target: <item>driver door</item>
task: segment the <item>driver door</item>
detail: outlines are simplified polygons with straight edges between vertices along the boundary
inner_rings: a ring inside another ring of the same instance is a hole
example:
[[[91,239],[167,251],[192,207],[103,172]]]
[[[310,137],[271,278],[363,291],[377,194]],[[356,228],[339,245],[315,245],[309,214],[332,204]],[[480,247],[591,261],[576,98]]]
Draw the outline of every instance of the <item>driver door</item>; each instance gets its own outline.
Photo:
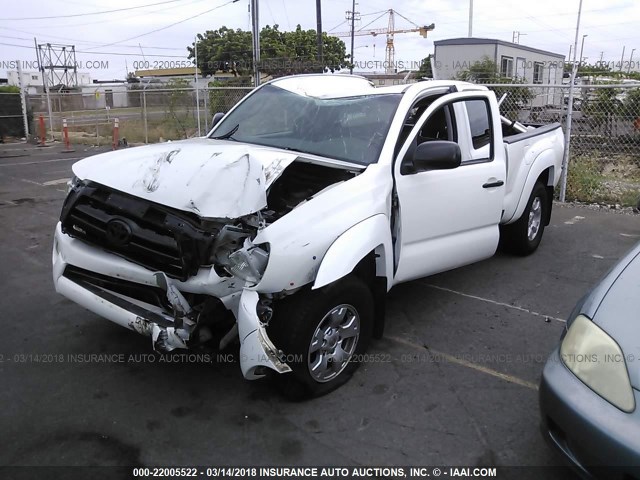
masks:
[[[499,126],[499,112],[491,112],[491,105],[485,92],[470,91],[441,96],[431,103],[418,120],[400,149],[394,163],[394,174],[399,220],[396,224],[396,269],[394,283],[399,283],[445,271],[490,257],[495,253],[499,238],[499,224],[502,214],[506,177],[504,150],[495,144],[496,130]],[[462,163],[459,167],[447,170],[412,171],[412,153],[417,144],[435,139],[454,141],[460,146]]]

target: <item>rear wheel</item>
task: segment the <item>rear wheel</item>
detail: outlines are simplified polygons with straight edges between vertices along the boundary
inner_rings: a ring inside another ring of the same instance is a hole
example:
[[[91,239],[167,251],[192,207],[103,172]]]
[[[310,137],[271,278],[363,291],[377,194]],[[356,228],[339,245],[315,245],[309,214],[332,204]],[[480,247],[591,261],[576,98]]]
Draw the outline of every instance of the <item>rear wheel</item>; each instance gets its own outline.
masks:
[[[542,183],[538,182],[535,185],[522,215],[517,221],[512,224],[502,226],[500,243],[502,248],[506,251],[519,255],[528,255],[534,252],[538,247],[542,238],[548,216],[549,202],[547,188]]]
[[[348,277],[318,290],[309,290],[298,293],[282,301],[274,310],[274,318],[271,320],[268,333],[274,344],[285,353],[287,362],[292,369],[292,373],[277,376],[275,379],[285,396],[297,400],[324,395],[344,384],[351,376],[358,366],[359,356],[366,351],[372,334],[373,320],[373,299],[370,289],[363,281],[355,277]]]

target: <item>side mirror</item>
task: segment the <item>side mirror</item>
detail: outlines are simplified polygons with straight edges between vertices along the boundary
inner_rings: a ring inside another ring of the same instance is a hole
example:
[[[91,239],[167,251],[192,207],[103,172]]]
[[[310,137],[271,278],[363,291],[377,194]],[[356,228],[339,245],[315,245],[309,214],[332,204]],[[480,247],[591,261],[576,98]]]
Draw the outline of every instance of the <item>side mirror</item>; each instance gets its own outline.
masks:
[[[213,115],[211,124],[210,129],[210,130],[218,124],[221,119],[225,116],[225,113],[219,112],[218,112]]]
[[[434,141],[424,142],[417,146],[412,159],[414,173],[425,171],[436,170],[453,169],[459,167],[461,163],[461,150],[457,143],[449,141]]]

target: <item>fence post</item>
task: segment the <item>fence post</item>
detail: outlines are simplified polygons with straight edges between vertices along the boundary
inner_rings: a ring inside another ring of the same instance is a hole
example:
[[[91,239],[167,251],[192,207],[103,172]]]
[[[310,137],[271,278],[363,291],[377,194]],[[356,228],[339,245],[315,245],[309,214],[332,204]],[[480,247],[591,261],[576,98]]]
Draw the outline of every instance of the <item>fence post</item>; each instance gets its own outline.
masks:
[[[570,149],[571,131],[574,96],[574,85],[578,70],[578,64],[583,60],[580,57],[576,63],[576,58],[582,8],[582,0],[580,0],[579,5],[575,35],[572,70],[570,78],[569,94],[567,110],[567,119],[565,135],[565,147],[562,165],[561,180],[561,187],[559,199],[562,203],[565,203]]]
[[[45,89],[47,103],[49,122],[49,128],[51,140],[54,140],[54,135],[53,116],[49,88],[47,85]]]
[[[561,182],[559,198],[560,202],[564,203],[566,199],[566,194],[570,149],[572,122],[574,95],[574,84],[577,67],[574,65],[570,79],[569,94],[567,109],[567,113],[565,129],[565,141],[561,172]]]
[[[143,113],[145,141],[145,144],[148,144],[148,134],[147,113],[146,96],[146,92],[143,88]]]
[[[41,113],[39,116],[39,124],[40,142],[40,146],[44,147],[45,145],[46,147],[46,129],[43,115]]]
[[[96,88],[94,93],[95,99],[95,107],[96,129],[96,145],[98,146],[100,145],[99,132],[99,110],[98,106],[99,94],[99,90],[100,89]]]
[[[207,134],[209,130],[210,120],[209,112],[208,99],[209,93],[208,88],[205,88],[204,95],[204,116],[205,122],[204,126],[205,130],[205,135]]]
[[[113,134],[112,139],[112,147],[114,151],[118,148],[119,136],[119,120],[118,118],[114,118]]]
[[[18,80],[20,91],[21,104],[23,119],[25,137],[28,142],[29,139],[29,128],[27,112],[27,107],[25,93],[25,89],[22,78],[21,60],[16,61],[18,68]]]
[[[63,138],[65,146],[65,148],[64,152],[73,152],[76,151],[72,149],[70,143],[68,132],[68,128],[67,119],[63,117],[62,121],[63,129]]]

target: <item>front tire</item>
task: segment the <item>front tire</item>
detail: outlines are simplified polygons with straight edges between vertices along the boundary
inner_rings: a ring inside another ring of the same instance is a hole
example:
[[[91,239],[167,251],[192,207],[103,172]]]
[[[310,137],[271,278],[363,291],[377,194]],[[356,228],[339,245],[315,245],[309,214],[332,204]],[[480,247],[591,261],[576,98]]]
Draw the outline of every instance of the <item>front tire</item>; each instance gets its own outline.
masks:
[[[373,299],[370,288],[359,278],[350,276],[318,290],[305,290],[281,301],[274,309],[274,317],[270,323],[268,333],[275,346],[283,351],[292,370],[289,374],[278,375],[275,379],[284,395],[293,400],[300,400],[325,395],[347,382],[359,365],[358,359],[366,350],[372,335],[374,315],[373,310]]]
[[[549,203],[547,188],[542,183],[538,182],[535,185],[522,215],[517,221],[512,224],[501,226],[501,234],[500,243],[503,250],[518,255],[525,256],[534,252],[538,247],[542,238],[545,227],[546,221],[549,217]]]

